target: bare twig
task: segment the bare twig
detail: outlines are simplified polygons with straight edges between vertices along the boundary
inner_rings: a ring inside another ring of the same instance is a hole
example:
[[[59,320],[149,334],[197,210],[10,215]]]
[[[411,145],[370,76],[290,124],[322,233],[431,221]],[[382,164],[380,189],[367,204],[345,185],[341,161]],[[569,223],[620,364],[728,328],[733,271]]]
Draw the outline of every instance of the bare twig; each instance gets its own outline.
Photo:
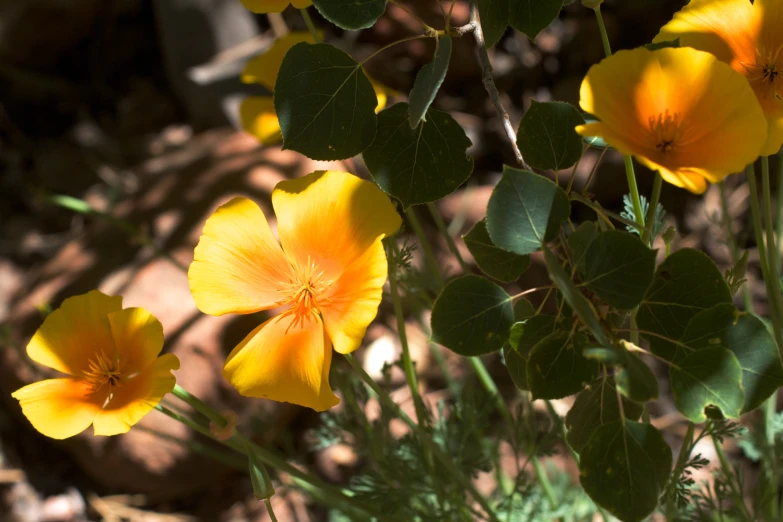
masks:
[[[510,118],[501,101],[499,92],[494,82],[493,71],[485,45],[483,33],[478,18],[478,10],[475,0],[471,0],[470,19],[469,23],[463,26],[453,28],[450,33],[456,36],[463,36],[468,33],[472,33],[476,42],[478,57],[482,72],[482,81],[496,110],[501,117],[504,129],[512,148],[518,165],[527,170],[531,170],[525,161],[518,147],[516,131],[511,123]]]

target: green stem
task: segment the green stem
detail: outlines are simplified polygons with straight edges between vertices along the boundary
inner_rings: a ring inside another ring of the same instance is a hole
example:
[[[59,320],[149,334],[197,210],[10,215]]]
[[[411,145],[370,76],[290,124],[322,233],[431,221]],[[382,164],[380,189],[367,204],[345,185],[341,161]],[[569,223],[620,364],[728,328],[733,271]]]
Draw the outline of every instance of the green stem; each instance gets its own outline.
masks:
[[[444,283],[437,259],[428,240],[427,239],[422,226],[415,213],[414,209],[412,207],[405,210],[406,217],[418,240],[420,245],[424,251],[425,259],[430,268],[431,271],[438,280],[438,286],[442,287]]]
[[[627,180],[633,204],[636,221],[643,230],[645,226],[645,221],[642,209],[640,196],[635,176],[635,173],[631,156],[623,156]]]
[[[274,512],[269,498],[263,500],[271,520],[271,522],[278,522]]]
[[[221,427],[225,427],[226,423],[225,418],[210,406],[196,397],[192,395],[176,383],[171,393],[185,402],[212,422]]]
[[[779,295],[775,296],[775,288],[771,283],[771,276],[764,241],[761,213],[758,200],[758,192],[754,168],[751,163],[746,170],[750,193],[751,210],[752,214],[755,237],[759,254],[759,261],[767,292],[767,298],[770,310],[770,315],[781,361],[783,364],[783,332],[779,318],[780,314],[778,304]]]
[[[611,56],[612,52],[606,29],[601,12],[600,4],[593,8],[595,13],[601,36],[603,46],[606,57]]]
[[[732,265],[736,265],[740,257],[739,250],[731,226],[731,218],[725,186],[725,181],[722,181],[718,184],[719,188],[723,218],[723,225],[727,235],[726,241],[731,253]],[[746,281],[741,287],[742,297],[745,311],[753,313],[753,301]]]
[[[771,499],[766,506],[768,520],[779,520],[779,479],[778,475],[779,471],[775,464],[777,462],[775,438],[776,438],[774,422],[777,410],[777,391],[765,401],[762,411],[765,434],[767,453],[766,461],[770,464],[766,465],[769,483],[768,487],[771,492]]]
[[[461,486],[469,492],[474,499],[482,508],[492,522],[500,522],[488,502],[475,486],[454,464],[451,457],[446,455],[412,419],[380,387],[364,370],[350,354],[344,354],[345,359],[364,382],[377,396],[380,401],[402,419],[428,448],[434,456],[448,472],[450,476],[459,482]]]
[[[777,267],[779,266],[780,260],[779,246],[776,242],[775,231],[776,226],[772,211],[769,160],[769,156],[761,156],[761,163],[763,200],[767,237],[767,245],[768,264],[770,271],[771,285],[776,302],[778,313],[779,328],[783,322],[783,298],[781,298],[781,290],[780,274]]]
[[[654,239],[653,232],[656,222],[655,216],[656,218],[657,207],[660,200],[662,185],[662,178],[659,172],[656,171],[650,202],[645,220],[647,226],[646,226],[642,235],[642,241],[645,246],[650,245]]]
[[[450,234],[446,225],[439,211],[434,203],[427,203],[428,209],[438,229],[446,240],[448,247],[459,263],[463,272],[469,272],[469,268],[462,256],[454,240]]]
[[[728,484],[735,501],[736,507],[742,509],[740,513],[743,520],[750,522],[753,520],[744,501],[743,493],[739,489],[735,476],[734,471],[730,466],[723,450],[717,438],[713,434],[712,438],[716,453],[720,461],[724,473],[728,481]]]
[[[428,343],[432,355],[434,359],[445,379],[448,387],[451,392],[455,394],[459,392],[459,384],[454,378],[449,369],[448,364],[443,355],[439,347],[433,342]]]
[[[316,43],[322,43],[323,41],[320,34],[317,29],[306,7],[299,10],[302,16],[307,27],[314,39]]]
[[[777,214],[776,233],[778,245],[783,244],[783,150],[778,155],[779,173],[777,191]],[[779,273],[783,268],[783,261],[781,261],[781,256],[779,256],[777,270]]]
[[[552,509],[557,509],[558,505],[557,499],[553,488],[539,459],[535,455],[531,459],[532,464],[537,477],[543,488]]]

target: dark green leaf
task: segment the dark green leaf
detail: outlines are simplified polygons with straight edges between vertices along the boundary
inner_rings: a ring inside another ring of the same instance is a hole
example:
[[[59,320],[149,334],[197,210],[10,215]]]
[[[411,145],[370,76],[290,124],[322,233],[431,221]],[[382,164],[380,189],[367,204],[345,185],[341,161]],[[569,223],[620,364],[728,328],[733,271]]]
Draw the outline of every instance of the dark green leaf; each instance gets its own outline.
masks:
[[[645,44],[644,47],[650,51],[653,51],[666,48],[676,48],[680,47],[680,38],[678,37],[672,40],[667,40]]]
[[[584,272],[584,263],[585,255],[590,244],[600,232],[599,228],[595,222],[590,221],[581,223],[572,234],[568,237],[567,242],[570,252],[570,259],[572,264],[580,274]]]
[[[637,238],[627,233],[615,230],[601,233],[591,243],[585,255],[582,276],[585,284],[605,302],[611,306],[623,310],[630,310],[640,303],[652,281],[655,269],[656,252],[648,248]]]
[[[478,6],[480,19],[486,47],[488,48],[496,45],[505,32],[508,26],[509,16],[509,0],[478,0]]]
[[[446,35],[436,39],[436,50],[432,61],[421,69],[417,75],[412,89],[409,96],[409,120],[412,128],[416,128],[424,117],[446,77],[452,50],[452,39]]]
[[[532,317],[536,314],[536,309],[529,300],[523,299],[519,299],[514,305],[514,316],[516,321],[522,321]]]
[[[616,368],[615,379],[617,388],[621,394],[631,400],[641,404],[657,399],[659,392],[657,379],[648,366],[635,354],[620,346],[613,345],[603,347],[587,348],[584,353],[586,357]]]
[[[464,356],[476,356],[499,350],[508,338],[510,329],[514,322],[513,309],[510,296],[499,286],[482,277],[469,275],[452,281],[446,286],[436,301],[432,311],[431,326],[433,340]]]
[[[302,42],[296,45],[286,54],[281,66],[275,88],[274,103],[284,140],[284,148],[294,150],[316,160],[338,160],[355,156],[370,146],[375,136],[378,121],[375,112],[377,97],[371,84],[364,74],[359,63],[342,51],[328,44],[310,44]]]
[[[783,371],[781,367],[775,341],[761,320],[751,314],[741,313],[732,304],[719,304],[694,316],[690,322],[681,341],[689,347],[698,350],[714,346],[721,346],[729,349],[737,358],[742,370],[742,386],[745,394],[742,414],[753,410],[783,385]]]
[[[582,138],[575,132],[575,126],[585,123],[581,113],[572,105],[562,102],[545,102],[541,103],[533,100],[531,105],[521,120],[517,137],[517,143],[524,158],[531,166],[541,169],[561,170],[573,166],[579,159],[582,153]]]
[[[626,420],[610,422],[596,429],[581,454],[580,465],[580,482],[587,493],[595,502],[624,522],[638,522],[650,514],[657,505],[660,492],[667,480],[672,466],[672,451],[657,430],[651,425]]]
[[[558,324],[555,317],[544,315],[535,315],[522,322],[518,322],[513,325],[510,331],[509,342],[504,348],[505,361],[513,382],[520,390],[528,390],[527,375],[527,364],[529,353],[536,344],[560,328],[570,327],[569,323]]]
[[[484,273],[498,280],[505,282],[515,281],[530,265],[530,256],[522,256],[503,250],[492,243],[486,228],[486,222],[482,219],[463,238],[478,266]]]
[[[605,377],[597,380],[578,394],[574,403],[565,418],[565,424],[568,430],[566,438],[569,444],[577,453],[581,453],[595,430],[605,424],[620,420],[619,405],[613,377]],[[642,406],[623,398],[623,411],[628,420],[637,420],[642,412]]]
[[[558,259],[549,249],[545,247],[544,252],[545,261],[550,277],[560,291],[563,295],[567,303],[571,306],[599,343],[603,345],[610,345],[609,341],[604,332],[597,314],[591,303],[575,286],[569,276],[562,267]]]
[[[672,364],[670,368],[670,380],[674,401],[677,408],[684,416],[696,423],[706,421],[704,409],[709,406],[718,407],[726,418],[738,418],[744,405],[744,394],[741,383],[742,379],[742,370],[736,356],[729,350],[720,346],[716,347],[708,347],[695,351]]]
[[[583,389],[585,385],[595,379],[599,369],[598,363],[584,357],[581,352],[587,343],[587,338],[580,334],[569,335],[568,332],[559,331],[552,334],[536,344],[530,352],[527,365],[527,382],[534,399],[558,399],[577,393]]]
[[[386,8],[386,0],[363,0],[360,2],[356,0],[313,0],[313,4],[324,18],[343,29],[350,30],[356,30],[368,28],[374,25],[377,20],[384,12]]]
[[[457,189],[470,175],[473,169],[473,158],[466,157],[465,151],[472,144],[458,123],[447,113],[430,109],[424,122],[415,129],[410,128],[408,117],[408,104],[398,103],[378,114],[378,132],[375,140],[363,155],[366,164],[376,183],[387,193],[400,200],[404,208],[417,204],[436,201]]]
[[[570,215],[570,204],[567,196],[561,188],[548,179],[532,172],[519,170],[505,165],[503,176],[495,188],[488,203],[486,220],[488,232],[494,244],[508,251],[523,255],[533,253],[545,243],[552,240],[558,233],[561,221],[565,220]]]
[[[696,314],[717,304],[732,302],[732,297],[723,277],[713,261],[702,252],[686,248],[674,252],[658,267],[653,282],[639,307],[637,322],[640,329],[651,332],[656,335],[642,334],[647,338],[654,353],[669,360],[673,358],[677,350],[676,344],[661,338],[661,336],[674,340],[680,339],[689,322]]]
[[[582,138],[585,143],[594,148],[603,149],[608,148],[609,146],[604,139],[598,136],[584,136]],[[601,121],[595,117],[591,115],[586,113],[581,114],[586,124],[587,123],[593,123]]]
[[[557,18],[562,6],[562,0],[509,0],[509,22],[511,26],[528,36],[533,41],[539,32],[547,27]]]

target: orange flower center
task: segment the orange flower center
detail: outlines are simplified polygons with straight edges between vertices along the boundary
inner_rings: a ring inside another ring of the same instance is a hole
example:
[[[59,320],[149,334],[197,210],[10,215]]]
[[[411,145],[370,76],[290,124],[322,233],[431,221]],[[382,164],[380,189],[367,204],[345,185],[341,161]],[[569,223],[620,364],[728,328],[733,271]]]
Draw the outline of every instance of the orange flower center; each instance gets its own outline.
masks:
[[[650,116],[648,122],[653,138],[655,148],[661,152],[666,154],[674,150],[682,137],[682,124],[678,112],[672,115],[667,110],[656,117]]]
[[[115,387],[121,383],[123,377],[120,368],[119,356],[110,357],[102,353],[98,353],[88,362],[88,369],[85,373],[85,378],[90,385],[93,392],[101,390],[104,386]]]
[[[773,51],[767,51],[763,48],[759,48],[756,53],[756,63],[740,62],[746,72],[747,79],[759,89],[765,98],[773,98],[777,100],[781,100],[781,86],[783,69],[783,65],[779,61],[783,48],[783,44]]]
[[[320,314],[320,306],[330,301],[329,297],[325,295],[326,291],[334,282],[325,278],[324,272],[308,256],[308,263],[303,266],[294,265],[294,277],[288,282],[283,282],[280,291],[284,297],[281,301],[280,305],[290,305],[289,309],[284,312],[280,317],[291,315],[295,316],[292,326],[300,324],[306,320],[310,320],[316,314]]]

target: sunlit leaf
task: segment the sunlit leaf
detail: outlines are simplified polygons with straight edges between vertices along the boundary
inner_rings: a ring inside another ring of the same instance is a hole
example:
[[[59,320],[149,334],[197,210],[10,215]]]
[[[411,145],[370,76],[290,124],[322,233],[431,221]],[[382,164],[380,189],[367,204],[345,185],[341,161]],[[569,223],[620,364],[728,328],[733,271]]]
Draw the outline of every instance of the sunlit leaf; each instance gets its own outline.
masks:
[[[334,24],[343,29],[352,30],[356,30],[368,28],[374,25],[377,20],[384,12],[386,8],[386,0],[313,0],[313,4],[322,16]]]

